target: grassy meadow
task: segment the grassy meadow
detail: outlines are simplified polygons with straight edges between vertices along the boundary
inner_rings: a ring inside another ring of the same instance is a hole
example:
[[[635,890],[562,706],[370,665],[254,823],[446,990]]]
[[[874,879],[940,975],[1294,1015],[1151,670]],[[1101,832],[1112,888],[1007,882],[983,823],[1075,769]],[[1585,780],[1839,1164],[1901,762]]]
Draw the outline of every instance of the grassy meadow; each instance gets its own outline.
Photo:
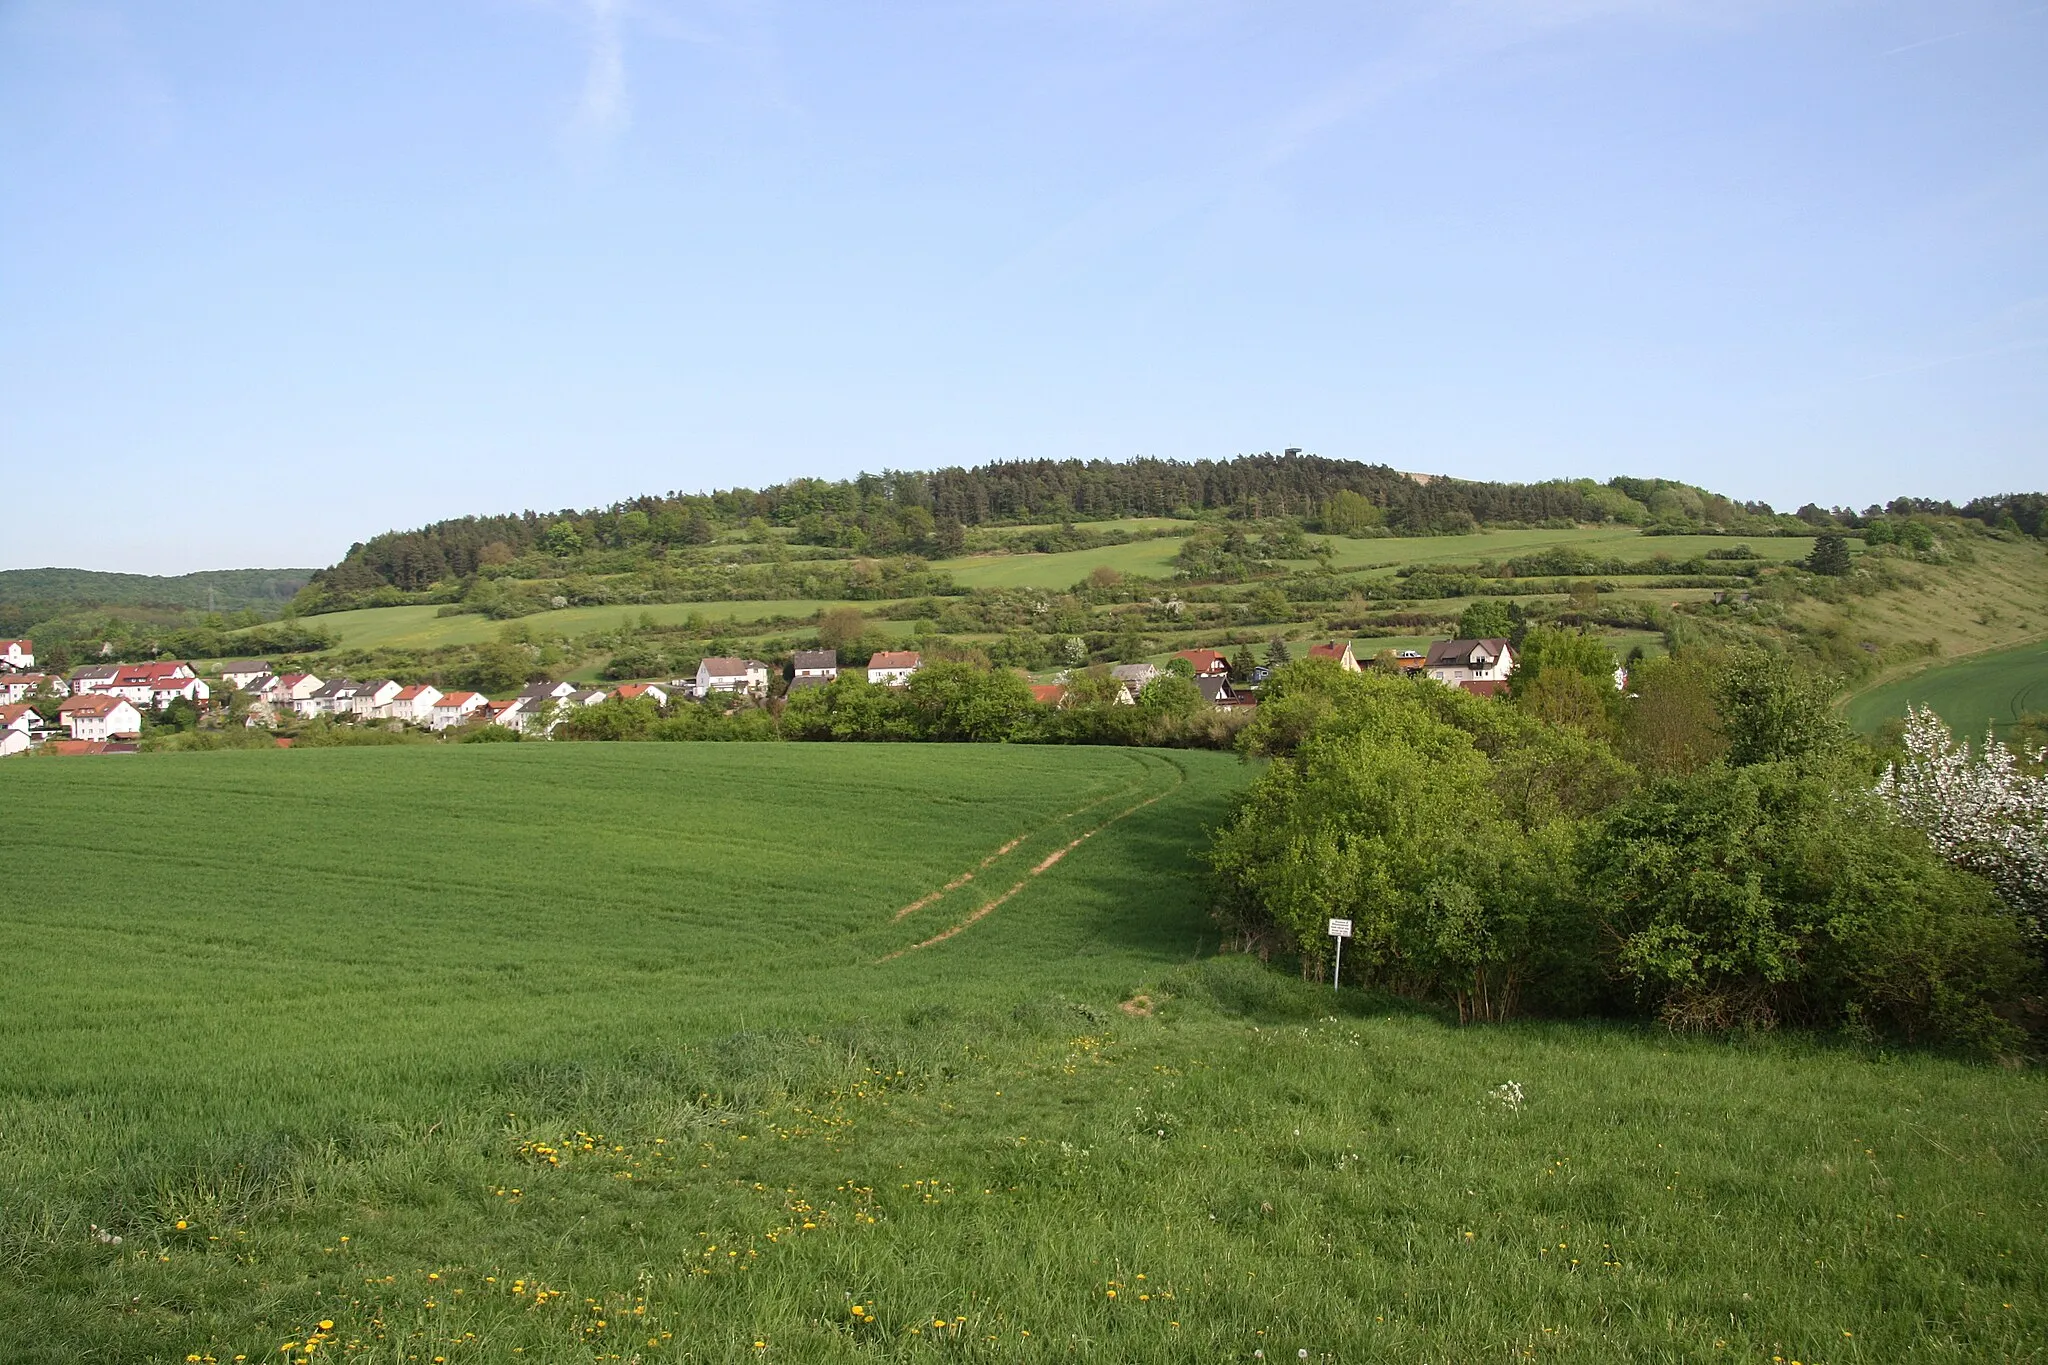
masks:
[[[1852,724],[1866,732],[1904,713],[1909,704],[1930,706],[1955,732],[1976,742],[1982,739],[1987,727],[1996,732],[2030,712],[2048,712],[2048,640],[2039,640],[2016,648],[1986,652],[1943,663],[1891,681],[1857,695],[1848,702],[1847,713]]]
[[[508,622],[476,614],[440,616],[437,606],[401,606],[328,613],[307,619],[322,629],[334,632],[342,649],[426,649],[480,643],[500,638]],[[782,617],[806,618],[837,606],[852,605],[871,612],[881,603],[807,600],[748,600],[572,607],[532,614],[516,620],[542,635],[573,635],[614,628],[623,621],[638,622],[645,613],[663,626],[681,623],[694,614],[716,622],[730,617],[744,624]]]
[[[1056,1361],[1762,1361],[2040,1360],[2048,1356],[2048,1089],[2038,1075],[1788,1036],[1735,1045],[1584,1025],[1475,1028],[1215,952],[1192,854],[1249,774],[1228,755],[1073,748],[619,744],[281,751],[9,764],[0,779],[9,887],[0,922],[0,1361]]]

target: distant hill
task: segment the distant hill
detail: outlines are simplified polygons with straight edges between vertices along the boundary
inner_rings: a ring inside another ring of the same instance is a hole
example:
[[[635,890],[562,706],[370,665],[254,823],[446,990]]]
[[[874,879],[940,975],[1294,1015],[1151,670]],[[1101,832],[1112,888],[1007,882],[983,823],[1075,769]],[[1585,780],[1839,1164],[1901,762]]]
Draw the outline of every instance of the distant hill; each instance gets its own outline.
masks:
[[[111,606],[236,611],[249,607],[273,612],[288,601],[312,578],[312,569],[226,569],[171,576],[114,573],[68,568],[40,568],[0,571],[0,606]]]

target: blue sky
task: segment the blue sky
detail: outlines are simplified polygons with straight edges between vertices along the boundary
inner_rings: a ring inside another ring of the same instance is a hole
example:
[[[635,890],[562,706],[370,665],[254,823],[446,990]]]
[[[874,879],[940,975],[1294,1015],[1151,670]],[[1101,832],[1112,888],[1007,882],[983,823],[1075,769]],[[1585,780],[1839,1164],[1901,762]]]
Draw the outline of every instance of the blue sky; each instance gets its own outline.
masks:
[[[0,470],[0,568],[56,564],[140,571],[331,562],[364,535],[452,514],[599,504],[636,493],[1016,458],[1218,457],[1285,446],[1472,478],[1661,473],[1783,506],[2048,486],[2048,7],[2035,0],[1437,0],[958,0],[756,3],[746,0],[0,1]]]

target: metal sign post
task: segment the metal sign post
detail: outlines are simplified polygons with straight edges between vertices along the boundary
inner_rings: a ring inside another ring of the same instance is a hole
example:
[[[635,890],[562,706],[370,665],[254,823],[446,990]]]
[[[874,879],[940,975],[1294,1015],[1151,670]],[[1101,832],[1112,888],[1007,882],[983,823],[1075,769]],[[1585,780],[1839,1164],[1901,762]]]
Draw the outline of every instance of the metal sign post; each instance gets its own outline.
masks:
[[[1353,930],[1352,920],[1346,918],[1329,918],[1327,931],[1336,941],[1332,984],[1333,992],[1337,990],[1341,973],[1341,957],[1343,940],[1352,936]]]

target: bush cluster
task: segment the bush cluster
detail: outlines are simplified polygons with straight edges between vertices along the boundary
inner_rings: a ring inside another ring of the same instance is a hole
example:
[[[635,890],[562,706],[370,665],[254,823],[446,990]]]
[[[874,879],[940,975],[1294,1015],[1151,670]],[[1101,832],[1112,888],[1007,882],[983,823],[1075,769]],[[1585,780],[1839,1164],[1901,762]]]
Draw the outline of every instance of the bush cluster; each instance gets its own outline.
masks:
[[[1453,1006],[1465,1020],[1525,1015],[1647,1015],[1679,1028],[1720,1029],[1791,1023],[2006,1051],[2018,1047],[2040,971],[2013,910],[1985,880],[1951,866],[1873,791],[1873,756],[1834,717],[1826,685],[1761,652],[1697,651],[1639,667],[1624,692],[1614,686],[1607,652],[1588,636],[1532,630],[1508,705],[1308,660],[1279,670],[1242,745],[1273,760],[1211,847],[1219,919],[1243,949],[1297,957],[1305,975],[1329,971],[1328,917],[1354,921],[1344,963],[1350,981]]]

